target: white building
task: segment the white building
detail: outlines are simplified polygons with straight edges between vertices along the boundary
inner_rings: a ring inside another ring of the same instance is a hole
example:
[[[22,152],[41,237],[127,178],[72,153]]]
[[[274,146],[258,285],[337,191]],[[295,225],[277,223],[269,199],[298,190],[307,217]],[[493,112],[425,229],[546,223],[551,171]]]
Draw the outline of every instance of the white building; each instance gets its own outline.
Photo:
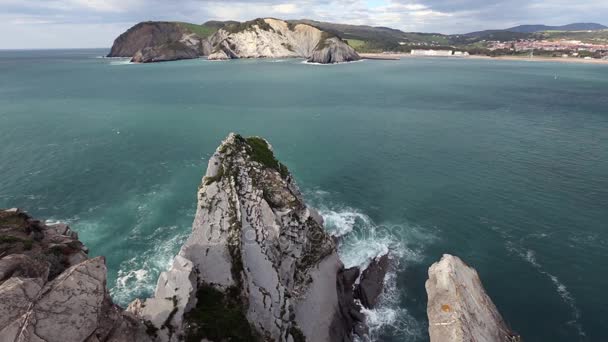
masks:
[[[452,50],[417,50],[415,49],[411,51],[411,55],[416,56],[431,56],[446,57],[454,55]]]

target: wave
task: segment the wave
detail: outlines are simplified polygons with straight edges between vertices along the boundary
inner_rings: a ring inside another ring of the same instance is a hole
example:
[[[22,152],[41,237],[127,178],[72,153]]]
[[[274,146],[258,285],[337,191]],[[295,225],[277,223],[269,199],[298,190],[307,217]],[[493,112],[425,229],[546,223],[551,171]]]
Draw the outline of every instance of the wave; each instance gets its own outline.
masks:
[[[574,297],[569,291],[566,285],[556,276],[545,270],[541,263],[538,262],[535,251],[524,247],[521,243],[523,239],[516,243],[510,235],[497,227],[493,227],[492,229],[501,235],[505,242],[505,248],[511,253],[519,257],[536,269],[541,274],[545,276],[551,281],[555,288],[556,292],[564,303],[570,308],[571,314],[571,319],[566,323],[575,328],[579,337],[584,338],[586,334],[580,321],[581,317],[581,312]],[[528,235],[528,237],[546,238],[549,234],[537,234],[535,235]]]
[[[398,336],[403,340],[419,341],[424,335],[424,322],[418,322],[402,304],[403,292],[398,286],[397,275],[410,265],[422,261],[425,246],[436,239],[435,234],[425,229],[405,223],[399,224],[376,224],[374,220],[360,210],[327,201],[331,194],[325,191],[315,191],[306,194],[317,208],[324,219],[327,231],[334,236],[339,238],[338,250],[340,257],[346,268],[357,267],[365,269],[374,258],[390,252],[391,266],[385,280],[385,285],[376,308],[371,310],[363,309],[371,341],[379,341],[384,335]]]
[[[125,306],[135,298],[145,298],[150,296],[154,292],[159,274],[169,269],[177,251],[187,238],[189,232],[180,234],[177,226],[170,227],[160,227],[155,230],[151,237],[153,247],[134,257],[121,263],[119,268],[114,286],[110,289],[110,293],[115,302],[121,305]],[[176,235],[172,238],[166,239],[167,231],[176,231]]]

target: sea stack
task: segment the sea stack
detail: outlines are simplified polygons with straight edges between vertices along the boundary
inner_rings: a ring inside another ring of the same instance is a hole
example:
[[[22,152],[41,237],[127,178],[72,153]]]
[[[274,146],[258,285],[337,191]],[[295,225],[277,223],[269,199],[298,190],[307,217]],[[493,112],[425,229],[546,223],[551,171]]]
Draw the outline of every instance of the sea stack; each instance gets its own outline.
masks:
[[[182,247],[171,268],[160,276],[154,298],[132,303],[129,310],[154,325],[160,341],[197,340],[224,341],[234,339],[268,341],[352,341],[355,328],[364,318],[354,300],[352,287],[354,279],[344,276],[344,267],[338,256],[334,240],[326,233],[317,213],[306,205],[287,167],[275,159],[272,148],[266,140],[257,137],[245,138],[231,133],[209,160],[207,171],[198,192],[198,205],[191,235]]]
[[[486,293],[476,270],[466,265],[460,258],[450,255],[444,255],[440,261],[432,265],[429,270],[429,278],[426,283],[426,289],[428,297],[427,311],[429,322],[430,342],[470,342],[474,341],[495,342],[511,342],[520,341],[520,337],[515,334],[510,330],[490,298]]]

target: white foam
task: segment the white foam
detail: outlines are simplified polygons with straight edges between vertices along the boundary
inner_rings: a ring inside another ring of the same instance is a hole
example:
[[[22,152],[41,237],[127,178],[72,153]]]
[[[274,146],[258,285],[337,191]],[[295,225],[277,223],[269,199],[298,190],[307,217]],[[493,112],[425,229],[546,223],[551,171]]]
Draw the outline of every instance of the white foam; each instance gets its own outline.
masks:
[[[416,320],[402,305],[402,293],[397,285],[397,273],[404,270],[410,264],[422,261],[423,248],[436,238],[433,234],[424,229],[404,223],[400,224],[386,224],[378,225],[368,216],[359,210],[340,205],[328,204],[328,198],[332,195],[325,191],[317,190],[309,193],[325,221],[325,228],[333,235],[339,237],[338,251],[341,259],[347,268],[356,266],[362,269],[366,268],[372,259],[390,252],[391,262],[391,268],[387,274],[383,292],[375,309],[371,310],[363,309],[370,334],[370,341],[378,341],[384,335],[398,336],[403,339],[414,341],[419,340],[424,334],[424,325]]]
[[[175,255],[187,237],[188,233],[176,234],[173,238],[169,239],[163,238],[167,230],[177,230],[176,226],[171,227],[158,227],[153,234],[154,247],[145,251],[137,256],[125,261],[120,264],[115,283],[110,292],[114,301],[121,305],[126,306],[129,302],[135,298],[148,296],[152,294],[155,288],[159,274],[169,268]]]

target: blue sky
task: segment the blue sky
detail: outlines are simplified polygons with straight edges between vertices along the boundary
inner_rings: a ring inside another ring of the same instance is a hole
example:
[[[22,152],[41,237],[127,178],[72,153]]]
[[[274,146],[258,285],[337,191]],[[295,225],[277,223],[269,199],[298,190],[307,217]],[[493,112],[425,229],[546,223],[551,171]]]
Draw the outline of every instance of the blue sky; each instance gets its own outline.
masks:
[[[0,49],[33,48],[61,48],[110,47],[115,37],[137,22],[148,20],[176,20],[200,23],[210,19],[227,20],[247,20],[259,17],[276,17],[288,19],[306,18],[334,22],[393,27],[407,31],[453,33],[462,33],[485,29],[504,28],[522,24],[541,24],[558,25],[576,22],[597,22],[608,25],[608,0],[575,1],[571,0],[323,0],[304,0],[300,1],[278,0],[230,0],[218,1],[196,0],[0,0]]]

